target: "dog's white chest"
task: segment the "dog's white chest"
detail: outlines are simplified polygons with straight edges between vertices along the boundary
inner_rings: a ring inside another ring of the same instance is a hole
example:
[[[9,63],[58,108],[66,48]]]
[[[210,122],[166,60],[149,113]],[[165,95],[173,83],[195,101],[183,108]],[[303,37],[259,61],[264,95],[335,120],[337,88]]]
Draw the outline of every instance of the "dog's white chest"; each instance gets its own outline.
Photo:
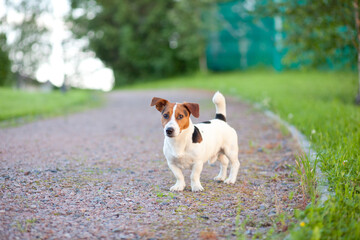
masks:
[[[166,142],[165,141],[163,150],[167,160],[170,164],[173,164],[177,166],[182,169],[189,168],[193,165],[195,160],[195,156],[191,152],[184,148],[179,146],[175,146]]]
[[[183,157],[179,158],[174,158],[171,160],[173,164],[177,166],[182,169],[186,169],[191,168],[194,163],[194,160],[190,158],[186,157]]]

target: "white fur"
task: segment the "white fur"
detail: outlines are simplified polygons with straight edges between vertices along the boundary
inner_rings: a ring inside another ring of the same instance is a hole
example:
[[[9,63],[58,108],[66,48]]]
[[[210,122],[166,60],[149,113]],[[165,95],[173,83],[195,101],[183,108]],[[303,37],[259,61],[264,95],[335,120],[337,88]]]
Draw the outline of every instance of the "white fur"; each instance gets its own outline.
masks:
[[[164,134],[166,137],[166,129],[170,128],[170,127],[174,129],[174,134],[172,135],[177,136],[180,134],[180,128],[176,121],[175,116],[175,114],[172,114],[170,121],[165,125],[164,130]],[[177,104],[175,104],[173,108],[173,113],[175,113],[177,106]]]
[[[216,109],[216,113],[218,113],[223,114],[226,118],[226,102],[224,97],[218,90],[214,95],[212,100],[215,105]]]
[[[213,162],[219,160],[221,164],[221,168],[219,174],[214,179],[219,181],[223,181],[228,184],[235,183],[240,165],[238,158],[238,144],[236,131],[225,122],[221,120],[215,119],[211,120],[211,124],[195,124],[202,136],[202,143],[192,143],[192,135],[194,131],[194,125],[190,119],[189,127],[185,129],[175,137],[167,137],[165,131],[165,137],[163,151],[169,167],[172,171],[176,178],[176,184],[169,189],[172,191],[182,191],[185,187],[185,181],[182,173],[182,169],[187,168],[192,168],[191,179],[191,189],[195,192],[204,190],[200,182],[200,175],[202,171],[203,165],[206,161]],[[213,101],[216,107],[216,112],[226,115],[225,103],[225,99],[221,93],[217,92],[213,97]],[[231,164],[231,169],[228,178],[226,178],[229,159]],[[170,123],[174,120],[172,118],[165,127]],[[176,104],[173,111],[175,114]]]

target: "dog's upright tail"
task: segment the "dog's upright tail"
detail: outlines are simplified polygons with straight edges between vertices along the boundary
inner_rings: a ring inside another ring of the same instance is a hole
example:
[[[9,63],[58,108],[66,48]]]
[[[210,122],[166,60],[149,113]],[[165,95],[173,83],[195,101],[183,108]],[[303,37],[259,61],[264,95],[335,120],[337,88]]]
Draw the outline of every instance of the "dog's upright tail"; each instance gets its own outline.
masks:
[[[218,90],[214,95],[212,100],[215,105],[216,109],[216,114],[215,118],[221,120],[225,121],[226,123],[226,103],[225,98]]]

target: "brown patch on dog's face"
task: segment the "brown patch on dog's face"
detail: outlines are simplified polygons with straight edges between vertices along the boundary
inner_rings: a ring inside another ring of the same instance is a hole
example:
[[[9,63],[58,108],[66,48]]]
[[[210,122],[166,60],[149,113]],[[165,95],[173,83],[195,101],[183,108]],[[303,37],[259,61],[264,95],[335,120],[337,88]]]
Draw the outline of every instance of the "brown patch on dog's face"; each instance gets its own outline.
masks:
[[[152,101],[151,102],[150,106],[154,106],[155,104],[156,109],[160,112],[162,112],[164,108],[169,102],[166,100],[161,98],[153,97]]]
[[[175,113],[174,112],[175,103],[167,103],[162,113],[162,119],[161,121],[164,128],[170,121],[175,120],[176,123],[179,128],[179,133],[180,133],[185,129],[189,127],[189,123],[190,113],[186,107],[182,104],[176,104]]]
[[[171,120],[173,112],[174,105],[175,105],[174,103],[170,103],[168,102],[163,109],[162,113],[162,117],[161,122],[162,122],[162,126],[165,127],[166,124]]]
[[[186,107],[185,108],[184,104],[177,104],[177,106],[175,112],[175,119],[180,129],[180,132],[185,129],[189,127],[189,123],[190,113]]]
[[[192,113],[195,117],[199,117],[199,105],[195,103],[185,103],[181,104],[177,103],[171,103],[164,99],[154,97],[151,102],[151,106],[155,105],[157,110],[162,113],[162,117],[161,122],[164,129],[165,135],[169,137],[174,137],[180,134],[183,130],[188,128],[190,123],[190,116]]]

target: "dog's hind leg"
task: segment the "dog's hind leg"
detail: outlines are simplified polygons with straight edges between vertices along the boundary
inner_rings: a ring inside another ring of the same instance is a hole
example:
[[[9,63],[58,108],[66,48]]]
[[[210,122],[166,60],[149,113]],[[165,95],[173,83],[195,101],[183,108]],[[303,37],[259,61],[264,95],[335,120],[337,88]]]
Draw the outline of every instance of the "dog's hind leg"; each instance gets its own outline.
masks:
[[[229,176],[224,182],[227,184],[231,184],[235,183],[240,165],[240,163],[238,159],[238,150],[237,145],[236,147],[226,150],[225,148],[225,154],[229,159],[231,163],[231,167]]]
[[[221,152],[218,156],[218,160],[219,160],[221,164],[220,167],[220,171],[218,175],[218,176],[215,177],[214,180],[219,181],[224,181],[226,179],[228,163],[229,163],[229,159],[222,153]]]

